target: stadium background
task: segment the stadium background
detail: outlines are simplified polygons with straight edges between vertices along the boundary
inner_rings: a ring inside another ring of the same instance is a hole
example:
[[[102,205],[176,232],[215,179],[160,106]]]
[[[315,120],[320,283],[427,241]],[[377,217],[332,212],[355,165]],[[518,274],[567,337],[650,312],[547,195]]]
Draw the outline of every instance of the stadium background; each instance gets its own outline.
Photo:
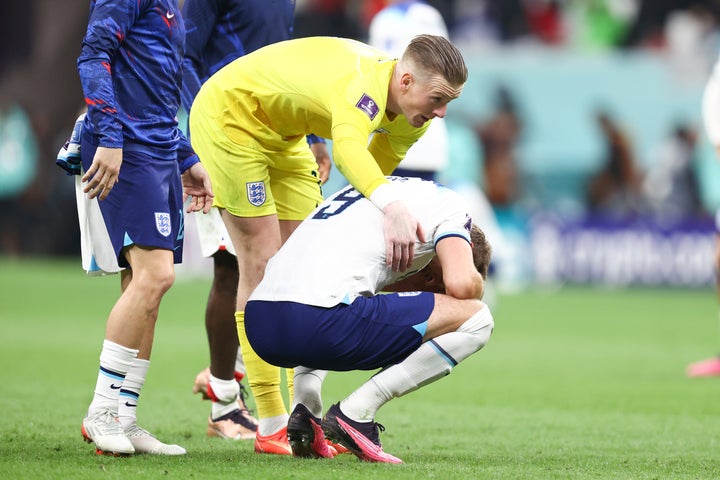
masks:
[[[430,0],[444,15],[452,39],[465,54],[471,75],[460,100],[451,104],[447,115],[451,138],[451,161],[440,181],[463,191],[488,190],[484,170],[485,153],[479,131],[494,118],[501,90],[509,97],[522,128],[510,145],[510,164],[517,169],[513,197],[492,204],[505,236],[496,259],[498,283],[512,289],[535,283],[584,283],[618,285],[667,285],[702,288],[713,285],[713,215],[720,202],[720,167],[702,129],[700,113],[702,90],[720,50],[718,39],[718,1],[677,1],[601,0],[584,2],[533,0]],[[86,22],[87,2],[80,0],[11,2],[0,33],[0,256],[78,256],[78,240],[72,183],[52,162],[83,102],[74,64]],[[601,212],[587,204],[587,186],[592,176],[603,166],[607,144],[594,118],[599,110],[608,113],[628,137],[640,181],[661,167],[662,159],[673,154],[673,129],[682,125],[698,136],[687,152],[701,207],[673,212],[652,203],[651,195],[642,190],[632,204]],[[296,5],[295,36],[336,35],[365,40],[370,17],[383,5],[382,1],[299,0]],[[206,265],[194,255],[191,230],[186,265],[178,270],[202,275]],[[323,193],[330,194],[346,183],[335,169]]]
[[[202,260],[190,255],[162,306],[152,368],[143,395],[143,426],[188,448],[186,459],[141,456],[119,459],[95,456],[77,432],[94,378],[106,311],[117,296],[118,277],[87,278],[80,268],[73,184],[53,163],[82,103],[75,63],[87,16],[88,0],[25,0],[4,3],[0,23],[0,366],[0,473],[1,478],[220,478],[365,479],[374,474],[391,480],[424,478],[595,479],[717,479],[720,468],[717,451],[720,416],[716,408],[720,387],[716,378],[694,379],[683,374],[688,363],[718,352],[717,303],[712,286],[712,215],[718,204],[718,166],[700,126],[701,91],[719,52],[714,2],[605,0],[551,2],[543,0],[462,0],[430,1],[441,9],[470,66],[470,79],[461,99],[451,104],[452,163],[442,180],[468,192],[487,186],[483,168],[486,157],[475,127],[486,124],[497,106],[497,85],[504,85],[512,94],[524,125],[513,151],[519,174],[517,199],[494,207],[506,235],[507,259],[497,276],[496,330],[488,347],[459,366],[450,377],[388,405],[378,420],[387,425],[382,445],[407,463],[397,468],[362,463],[346,455],[327,463],[254,455],[251,443],[217,442],[205,436],[207,405],[190,392],[192,379],[207,361],[203,314],[210,280]],[[626,131],[642,171],[656,171],[675,123],[688,121],[701,135],[693,153],[693,175],[699,182],[703,208],[676,217],[626,211],[607,216],[592,211],[584,196],[588,180],[603,162],[605,144],[593,118],[597,106],[607,107]],[[300,0],[297,5],[296,35],[331,34],[361,38],[376,1]],[[346,395],[367,377],[366,372],[331,373],[323,391],[326,405]],[[344,184],[335,170],[325,194]],[[584,17],[582,6],[598,7],[596,16]]]

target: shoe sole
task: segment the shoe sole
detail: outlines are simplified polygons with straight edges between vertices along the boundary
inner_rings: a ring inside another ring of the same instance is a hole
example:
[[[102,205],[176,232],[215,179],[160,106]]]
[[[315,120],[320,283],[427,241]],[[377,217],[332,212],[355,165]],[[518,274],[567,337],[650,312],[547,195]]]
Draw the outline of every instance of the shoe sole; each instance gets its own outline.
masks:
[[[264,442],[267,446],[265,449],[256,442],[254,447],[255,453],[261,454],[282,455],[292,455],[292,451],[289,446],[280,442],[274,441],[268,441]]]
[[[332,442],[338,444],[347,449],[348,452],[356,456],[362,460],[365,460],[363,452],[354,441],[337,422],[337,418],[333,416],[329,418],[325,418],[322,424],[322,427],[326,438]]]
[[[287,432],[288,442],[295,457],[308,458],[318,458],[312,447],[315,437],[314,432],[308,422],[306,417],[299,417],[293,412],[289,419],[287,427]]]
[[[226,435],[219,430],[209,425],[207,431],[207,436],[211,438],[220,438],[226,440],[233,440],[237,441],[242,440],[254,440],[256,437],[256,432],[250,432],[245,434],[241,433],[234,437]]]
[[[119,457],[128,457],[132,455],[132,453],[126,452],[117,452],[106,450],[99,449],[96,444],[95,453],[98,455],[110,456]],[[81,425],[81,433],[84,441],[89,444],[93,444],[94,440],[88,435],[83,425]]]
[[[314,440],[314,435],[309,434],[306,430],[292,429],[288,426],[288,441],[294,456],[304,458],[315,458],[319,457],[315,453],[312,447],[312,444]]]
[[[333,458],[334,454],[327,444],[321,425],[320,420],[314,418],[304,405],[298,404],[290,416],[287,427],[287,434],[288,442],[295,457],[308,458]]]
[[[333,442],[338,443],[362,461],[378,463],[402,463],[402,460],[387,453],[380,449],[376,452],[367,452],[360,446],[357,443],[353,437],[346,429],[335,416],[323,420],[323,428],[326,438]],[[353,428],[348,425],[347,428]],[[369,443],[371,441],[365,440]]]
[[[317,434],[323,432],[318,425],[317,433],[311,424],[310,429],[305,426],[292,425],[290,422],[287,429],[288,435],[288,442],[295,457],[306,458],[333,458],[334,455],[325,441],[323,434],[323,444],[317,447],[315,446]]]

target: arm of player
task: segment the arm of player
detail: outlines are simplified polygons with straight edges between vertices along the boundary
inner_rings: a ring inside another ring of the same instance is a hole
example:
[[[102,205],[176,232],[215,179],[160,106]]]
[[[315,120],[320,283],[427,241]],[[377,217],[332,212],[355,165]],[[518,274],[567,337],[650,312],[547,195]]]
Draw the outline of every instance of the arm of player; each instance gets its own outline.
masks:
[[[330,157],[325,140],[314,135],[308,135],[307,137],[310,148],[315,158],[318,168],[317,172],[321,184],[326,183],[329,178],[331,167],[331,162]]]
[[[212,34],[214,26],[221,10],[221,0],[186,0],[183,6],[182,14],[184,19],[186,31],[185,46],[183,61],[183,79],[181,93],[181,102],[186,112],[190,111],[192,103],[202,84],[202,79],[207,73],[203,65],[203,52]]]
[[[213,194],[209,175],[201,163],[195,163],[182,174],[183,194],[183,202],[190,196],[191,200],[185,212],[189,213],[201,211],[206,214],[210,211],[213,201],[214,194]]]
[[[414,256],[414,245],[417,240],[425,241],[421,226],[417,219],[411,214],[402,200],[385,177],[382,170],[367,148],[367,132],[364,138],[362,131],[349,123],[333,126],[333,158],[338,169],[348,180],[350,184],[359,191],[384,213],[384,230],[386,246],[386,264],[396,271],[406,271]]]
[[[445,287],[445,293],[458,299],[479,299],[483,297],[484,281],[473,261],[473,255],[471,246],[465,238],[454,236],[450,236],[440,239],[435,245],[438,262],[442,271],[442,283]]]
[[[395,292],[422,291],[449,295],[459,299],[478,299],[482,297],[485,282],[473,263],[472,251],[467,241],[460,237],[445,237],[439,241],[436,247],[437,256],[432,259],[430,263],[418,272],[399,281],[384,287],[382,291]]]

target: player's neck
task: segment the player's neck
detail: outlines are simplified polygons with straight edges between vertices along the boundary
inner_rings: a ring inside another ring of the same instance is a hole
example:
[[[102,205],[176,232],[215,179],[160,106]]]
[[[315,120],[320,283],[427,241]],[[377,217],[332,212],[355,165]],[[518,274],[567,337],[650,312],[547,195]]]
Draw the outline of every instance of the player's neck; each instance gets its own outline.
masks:
[[[388,88],[388,98],[385,113],[389,120],[393,121],[402,111],[397,100],[400,96],[400,76],[398,72],[398,63],[393,68],[393,72],[391,76]]]

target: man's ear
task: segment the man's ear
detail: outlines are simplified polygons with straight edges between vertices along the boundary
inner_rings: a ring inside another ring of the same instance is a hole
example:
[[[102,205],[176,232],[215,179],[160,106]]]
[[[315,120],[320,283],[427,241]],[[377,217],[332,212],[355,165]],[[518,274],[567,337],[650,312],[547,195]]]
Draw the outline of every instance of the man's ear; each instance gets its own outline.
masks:
[[[400,81],[401,91],[404,93],[408,91],[410,87],[414,82],[414,78],[413,74],[409,72],[406,72],[401,75]]]
[[[445,289],[442,277],[438,278],[434,270],[428,264],[422,271],[425,286],[424,291],[435,293],[445,293]]]

